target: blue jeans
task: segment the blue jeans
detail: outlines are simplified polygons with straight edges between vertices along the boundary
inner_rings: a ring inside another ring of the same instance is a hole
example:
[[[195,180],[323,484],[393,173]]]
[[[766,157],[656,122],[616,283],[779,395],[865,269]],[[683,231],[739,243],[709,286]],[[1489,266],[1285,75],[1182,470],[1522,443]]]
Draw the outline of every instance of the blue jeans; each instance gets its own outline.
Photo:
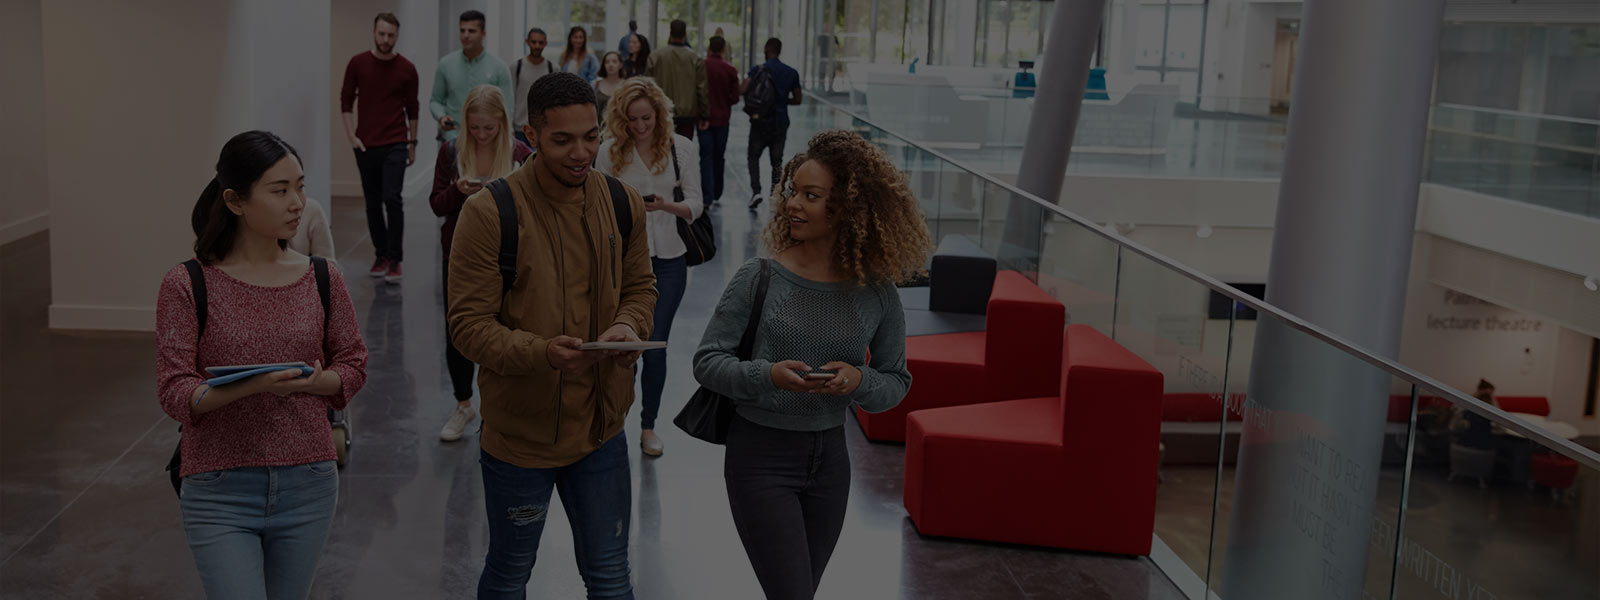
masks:
[[[700,133],[700,161],[703,196],[710,202],[719,201],[722,195],[725,171],[725,156],[730,126],[712,127]]]
[[[559,492],[572,529],[578,569],[588,591],[588,598],[633,598],[628,557],[631,510],[631,478],[625,433],[620,433],[591,454],[568,466],[544,469],[520,468],[482,452],[480,459],[489,525],[489,549],[478,585],[478,599],[524,599],[545,522],[553,488]]]
[[[659,296],[654,309],[653,327],[650,341],[668,341],[673,320],[685,293],[687,273],[686,258],[680,256],[672,259],[651,258]],[[667,373],[666,350],[651,350],[643,353],[643,399],[641,411],[641,429],[653,429],[658,415]]]
[[[321,554],[327,540],[337,505],[339,478],[334,460],[286,467],[249,467],[195,474],[183,479],[180,506],[185,531],[207,598],[256,600],[307,599]]]

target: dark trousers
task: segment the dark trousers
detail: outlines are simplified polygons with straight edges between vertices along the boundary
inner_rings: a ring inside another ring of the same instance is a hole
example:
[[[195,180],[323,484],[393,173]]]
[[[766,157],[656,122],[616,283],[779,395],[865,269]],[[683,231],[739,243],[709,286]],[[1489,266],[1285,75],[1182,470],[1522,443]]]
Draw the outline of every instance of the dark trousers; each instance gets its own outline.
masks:
[[[408,153],[407,144],[399,143],[354,151],[366,203],[369,232],[377,257],[397,262],[402,260],[402,244],[404,225],[402,190]]]
[[[631,480],[626,434],[620,433],[591,454],[568,466],[543,469],[520,468],[481,451],[480,460],[489,528],[489,547],[478,585],[478,599],[524,598],[546,520],[552,490],[559,493],[571,527],[578,568],[590,599],[607,598],[632,599],[628,550],[631,515]]]
[[[750,132],[747,157],[753,194],[763,194],[760,183],[760,158],[763,151],[767,151],[770,159],[772,188],[776,187],[782,175],[783,151],[789,124],[774,121],[766,124],[752,123]]]
[[[699,120],[697,117],[673,117],[675,133],[683,136],[691,140],[695,140],[695,132],[697,131]]]
[[[719,201],[722,194],[725,177],[725,157],[730,127],[726,126],[712,127],[702,132],[699,144],[703,197],[711,202]]]
[[[457,350],[446,329],[446,350],[445,354],[448,372],[453,388],[455,402],[470,400],[473,394],[473,381],[475,377],[476,365]],[[446,250],[443,261],[442,287],[448,292],[448,277],[449,261],[448,250]]]
[[[768,600],[812,599],[842,530],[849,494],[851,470],[842,426],[819,432],[786,431],[761,426],[735,415],[726,440],[724,476],[733,519],[749,559]]]
[[[671,259],[651,258],[652,266],[659,296],[654,309],[654,317],[650,341],[668,341],[673,320],[685,293],[687,273],[686,259],[682,256]],[[667,361],[666,350],[650,350],[643,353],[643,395],[641,405],[641,429],[653,429],[658,415],[667,374]]]

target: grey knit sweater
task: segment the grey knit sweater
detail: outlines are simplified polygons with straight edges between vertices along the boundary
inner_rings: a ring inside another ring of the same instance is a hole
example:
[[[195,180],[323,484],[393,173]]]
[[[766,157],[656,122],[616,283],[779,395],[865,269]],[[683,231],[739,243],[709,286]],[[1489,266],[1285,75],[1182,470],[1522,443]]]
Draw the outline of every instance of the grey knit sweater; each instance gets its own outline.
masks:
[[[741,416],[762,426],[795,431],[822,431],[845,423],[845,409],[855,403],[869,412],[883,412],[897,405],[906,394],[912,379],[906,367],[904,313],[896,288],[889,282],[861,286],[855,282],[825,283],[803,279],[773,259],[767,296],[750,361],[740,361],[736,354],[753,306],[761,259],[752,259],[744,264],[730,281],[710,321],[694,359],[695,378],[708,389],[733,399]],[[797,359],[816,369],[833,360],[857,366],[863,374],[858,388],[848,396],[788,392],[775,387],[769,374],[773,363]],[[872,362],[866,363],[869,349]]]

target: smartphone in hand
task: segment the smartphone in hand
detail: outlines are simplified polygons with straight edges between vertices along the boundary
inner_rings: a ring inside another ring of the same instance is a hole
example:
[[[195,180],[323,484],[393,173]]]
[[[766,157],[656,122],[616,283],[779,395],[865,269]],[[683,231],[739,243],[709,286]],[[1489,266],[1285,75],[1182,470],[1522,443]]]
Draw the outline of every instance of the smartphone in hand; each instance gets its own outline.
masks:
[[[803,374],[803,378],[810,380],[819,380],[832,379],[836,377],[839,372],[835,369],[814,369]]]

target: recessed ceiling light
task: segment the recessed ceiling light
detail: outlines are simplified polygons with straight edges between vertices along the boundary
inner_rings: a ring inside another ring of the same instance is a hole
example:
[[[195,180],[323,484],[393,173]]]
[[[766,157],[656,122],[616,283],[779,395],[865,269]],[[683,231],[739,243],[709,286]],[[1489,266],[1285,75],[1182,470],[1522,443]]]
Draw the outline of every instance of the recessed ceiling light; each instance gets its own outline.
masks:
[[[1585,278],[1583,283],[1585,288],[1591,291],[1600,291],[1600,282],[1593,275]]]
[[[1196,229],[1196,236],[1203,239],[1211,237],[1213,233],[1213,228],[1209,225],[1199,225]]]

